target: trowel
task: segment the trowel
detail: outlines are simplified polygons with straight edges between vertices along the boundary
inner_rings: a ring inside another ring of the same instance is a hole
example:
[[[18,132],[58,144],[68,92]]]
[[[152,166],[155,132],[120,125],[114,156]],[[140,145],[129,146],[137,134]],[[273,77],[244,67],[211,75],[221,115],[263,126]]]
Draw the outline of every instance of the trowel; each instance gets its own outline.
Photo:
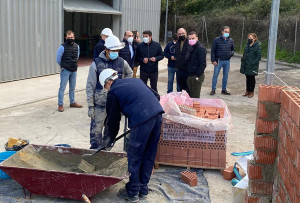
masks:
[[[105,147],[101,147],[101,148],[97,150],[97,151],[92,154],[84,154],[80,157],[82,158],[81,161],[78,166],[79,169],[87,173],[93,173],[95,169],[95,165],[92,164],[87,161],[86,160],[87,157],[89,157],[89,159],[94,159],[91,157],[97,156],[97,154],[103,150],[105,150]],[[130,133],[130,130],[128,130],[128,131],[122,134],[115,139],[114,143],[129,133]]]

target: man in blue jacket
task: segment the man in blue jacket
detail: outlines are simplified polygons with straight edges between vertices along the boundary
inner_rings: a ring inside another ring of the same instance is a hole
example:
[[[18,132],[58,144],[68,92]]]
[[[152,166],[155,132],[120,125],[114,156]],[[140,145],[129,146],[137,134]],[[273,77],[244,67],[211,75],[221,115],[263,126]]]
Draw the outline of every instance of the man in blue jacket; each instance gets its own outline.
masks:
[[[158,61],[162,60],[164,58],[163,54],[162,49],[159,43],[152,40],[152,32],[149,30],[147,30],[143,32],[143,43],[140,43],[138,47],[137,48],[137,59],[140,63],[140,78],[147,86],[147,82],[149,78],[150,80],[150,84],[152,89],[156,91],[157,91],[158,73]]]
[[[164,55],[167,59],[168,57],[168,82],[167,93],[173,92],[173,87],[174,77],[177,71],[176,66],[175,46],[175,45],[178,39],[177,33],[172,36],[172,41],[168,43],[164,50]],[[176,82],[177,84],[177,91],[179,92],[180,90],[178,84],[178,82]]]
[[[124,188],[120,189],[118,195],[123,199],[128,200],[131,202],[138,202],[140,198],[145,198],[148,194],[148,185],[152,171],[157,150],[157,146],[160,138],[160,134],[163,110],[158,100],[159,95],[148,87],[139,79],[134,78],[118,79],[117,72],[111,69],[106,69],[101,72],[99,79],[102,86],[109,90],[107,97],[107,103],[106,107],[107,113],[106,128],[103,140],[103,147],[110,149],[114,145],[114,141],[118,133],[121,119],[121,112],[124,116],[128,117],[130,132],[127,155],[128,159],[128,170],[130,174],[129,181]]]
[[[223,68],[222,91],[220,92],[225,95],[230,95],[230,92],[226,89],[227,87],[228,75],[230,67],[230,59],[234,54],[234,41],[229,37],[230,31],[230,27],[228,26],[224,26],[222,31],[222,35],[221,36],[214,39],[211,51],[211,61],[214,66],[214,71],[212,81],[212,90],[209,95],[214,95],[215,93],[218,77],[221,68]]]
[[[125,47],[119,51],[119,56],[126,60],[130,67],[133,69],[133,68],[135,65],[135,52],[136,46],[134,44],[134,37],[132,32],[131,31],[127,31],[124,33],[124,37],[122,42],[125,44]]]

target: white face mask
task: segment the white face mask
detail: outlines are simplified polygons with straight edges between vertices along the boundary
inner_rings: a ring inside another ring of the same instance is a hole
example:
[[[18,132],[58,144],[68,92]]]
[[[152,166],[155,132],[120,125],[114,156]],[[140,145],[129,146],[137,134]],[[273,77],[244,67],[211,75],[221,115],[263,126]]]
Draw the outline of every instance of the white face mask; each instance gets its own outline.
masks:
[[[130,43],[134,42],[133,41],[133,37],[130,37],[126,40]]]
[[[144,43],[149,43],[149,37],[144,37],[143,40]]]

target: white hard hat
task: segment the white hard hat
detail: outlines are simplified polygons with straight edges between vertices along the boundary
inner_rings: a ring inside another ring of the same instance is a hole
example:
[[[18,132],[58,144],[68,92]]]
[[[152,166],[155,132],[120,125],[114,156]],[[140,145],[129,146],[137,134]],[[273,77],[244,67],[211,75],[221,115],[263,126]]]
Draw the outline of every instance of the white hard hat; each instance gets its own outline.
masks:
[[[104,28],[101,33],[101,35],[105,35],[108,36],[113,35],[112,30],[109,28]]]
[[[108,68],[109,69],[105,69],[100,73],[99,77],[99,81],[100,83],[104,88],[104,86],[107,81],[107,80],[111,79],[109,80],[114,80],[118,78],[118,72],[112,69]]]
[[[120,42],[119,38],[114,35],[111,35],[107,38],[106,38],[104,46],[108,49],[111,50],[118,50],[124,48],[124,45]]]

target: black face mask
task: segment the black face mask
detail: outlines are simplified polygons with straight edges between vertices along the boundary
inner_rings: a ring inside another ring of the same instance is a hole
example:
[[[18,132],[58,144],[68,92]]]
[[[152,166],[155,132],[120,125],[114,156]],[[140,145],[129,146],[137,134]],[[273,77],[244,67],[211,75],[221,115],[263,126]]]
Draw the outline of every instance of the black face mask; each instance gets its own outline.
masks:
[[[179,40],[182,41],[184,41],[186,39],[184,35],[183,36],[179,36]]]
[[[72,45],[74,43],[74,39],[66,39],[66,41],[68,45]]]
[[[253,40],[254,39],[248,39],[248,43],[249,45],[252,44]]]

